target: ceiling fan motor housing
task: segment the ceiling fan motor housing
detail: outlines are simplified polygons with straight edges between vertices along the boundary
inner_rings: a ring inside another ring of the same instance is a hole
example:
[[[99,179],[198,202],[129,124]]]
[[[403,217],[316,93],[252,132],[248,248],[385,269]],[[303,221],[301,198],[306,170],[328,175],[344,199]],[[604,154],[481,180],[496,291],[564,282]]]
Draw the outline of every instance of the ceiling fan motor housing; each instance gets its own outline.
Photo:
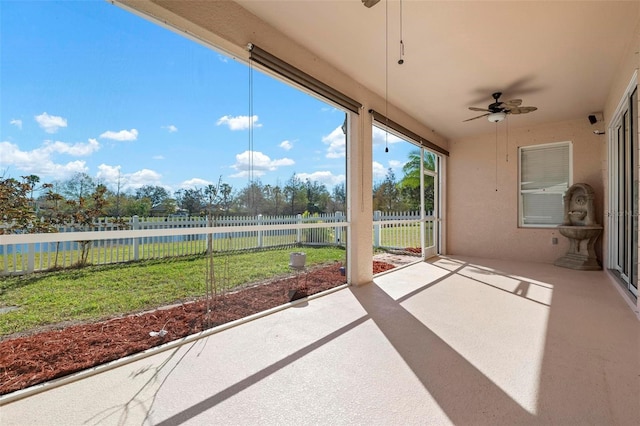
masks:
[[[503,103],[499,101],[500,96],[501,98],[502,93],[500,92],[496,92],[492,94],[493,99],[494,98],[495,102],[489,105],[488,108],[492,113],[498,112],[502,112],[504,109],[504,107],[502,107]]]
[[[505,108],[503,107],[503,103],[498,100],[502,94],[501,92],[496,92],[492,94],[493,99],[494,97],[495,102],[489,105],[488,109],[490,113],[487,118],[490,122],[496,123],[501,121],[505,119],[506,115]]]
[[[504,104],[500,102],[497,102],[492,104],[488,106],[489,111],[494,112],[500,112],[504,111],[505,108],[501,106]]]

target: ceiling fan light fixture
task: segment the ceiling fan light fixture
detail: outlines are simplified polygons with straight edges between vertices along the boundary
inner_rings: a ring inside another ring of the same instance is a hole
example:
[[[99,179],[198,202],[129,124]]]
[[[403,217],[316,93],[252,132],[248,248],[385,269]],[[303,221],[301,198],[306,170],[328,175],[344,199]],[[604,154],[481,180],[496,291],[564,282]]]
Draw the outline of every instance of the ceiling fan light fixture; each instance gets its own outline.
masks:
[[[495,123],[499,122],[504,120],[506,116],[506,113],[504,112],[495,112],[488,115],[488,121]]]

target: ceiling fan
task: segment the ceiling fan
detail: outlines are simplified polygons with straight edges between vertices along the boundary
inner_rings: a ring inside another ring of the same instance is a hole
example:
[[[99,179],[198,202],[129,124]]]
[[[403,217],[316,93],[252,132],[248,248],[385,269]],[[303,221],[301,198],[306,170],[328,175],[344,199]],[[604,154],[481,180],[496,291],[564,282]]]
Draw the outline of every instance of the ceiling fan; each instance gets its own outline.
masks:
[[[491,95],[495,101],[486,108],[469,107],[470,110],[475,111],[482,111],[487,113],[462,121],[464,122],[474,120],[483,117],[487,117],[490,122],[496,123],[504,120],[507,114],[522,114],[531,112],[537,110],[537,107],[529,106],[520,106],[523,100],[519,99],[514,99],[504,102],[499,101],[499,99],[502,94],[501,92],[496,92]]]

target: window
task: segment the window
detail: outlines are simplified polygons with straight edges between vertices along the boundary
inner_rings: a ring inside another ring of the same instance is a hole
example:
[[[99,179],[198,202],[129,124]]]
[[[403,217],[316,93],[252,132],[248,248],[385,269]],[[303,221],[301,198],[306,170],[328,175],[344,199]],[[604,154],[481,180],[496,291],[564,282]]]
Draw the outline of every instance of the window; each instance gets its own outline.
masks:
[[[563,196],[571,184],[572,142],[560,142],[519,148],[519,225],[525,227],[547,227],[561,224],[564,216],[563,203]]]

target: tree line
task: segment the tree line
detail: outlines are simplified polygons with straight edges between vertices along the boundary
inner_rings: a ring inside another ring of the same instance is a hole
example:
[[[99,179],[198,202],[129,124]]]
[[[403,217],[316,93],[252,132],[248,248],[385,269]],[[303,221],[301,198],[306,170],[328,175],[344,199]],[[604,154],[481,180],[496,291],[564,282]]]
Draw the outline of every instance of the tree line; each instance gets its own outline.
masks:
[[[123,191],[119,180],[112,188],[84,173],[79,173],[66,180],[43,184],[37,175],[23,176],[19,179],[0,177],[0,220],[3,224],[0,230],[6,232],[12,227],[28,232],[47,232],[47,228],[69,223],[90,223],[97,217],[123,218],[136,215],[140,217],[178,215],[198,216],[243,215],[286,215],[346,212],[346,188],[344,183],[335,186],[330,192],[324,184],[317,181],[303,180],[294,174],[283,184],[263,184],[259,179],[248,183],[244,188],[236,189],[221,179],[215,184],[210,184],[197,188],[181,189],[172,193],[164,187],[156,185],[146,185],[134,190]],[[373,210],[394,211],[418,210],[420,201],[420,150],[413,150],[403,168],[403,176],[398,180],[391,168],[383,179],[373,185]],[[434,187],[426,181],[425,190],[425,209],[433,209]],[[435,170],[435,156],[429,153],[425,158],[425,169]]]

